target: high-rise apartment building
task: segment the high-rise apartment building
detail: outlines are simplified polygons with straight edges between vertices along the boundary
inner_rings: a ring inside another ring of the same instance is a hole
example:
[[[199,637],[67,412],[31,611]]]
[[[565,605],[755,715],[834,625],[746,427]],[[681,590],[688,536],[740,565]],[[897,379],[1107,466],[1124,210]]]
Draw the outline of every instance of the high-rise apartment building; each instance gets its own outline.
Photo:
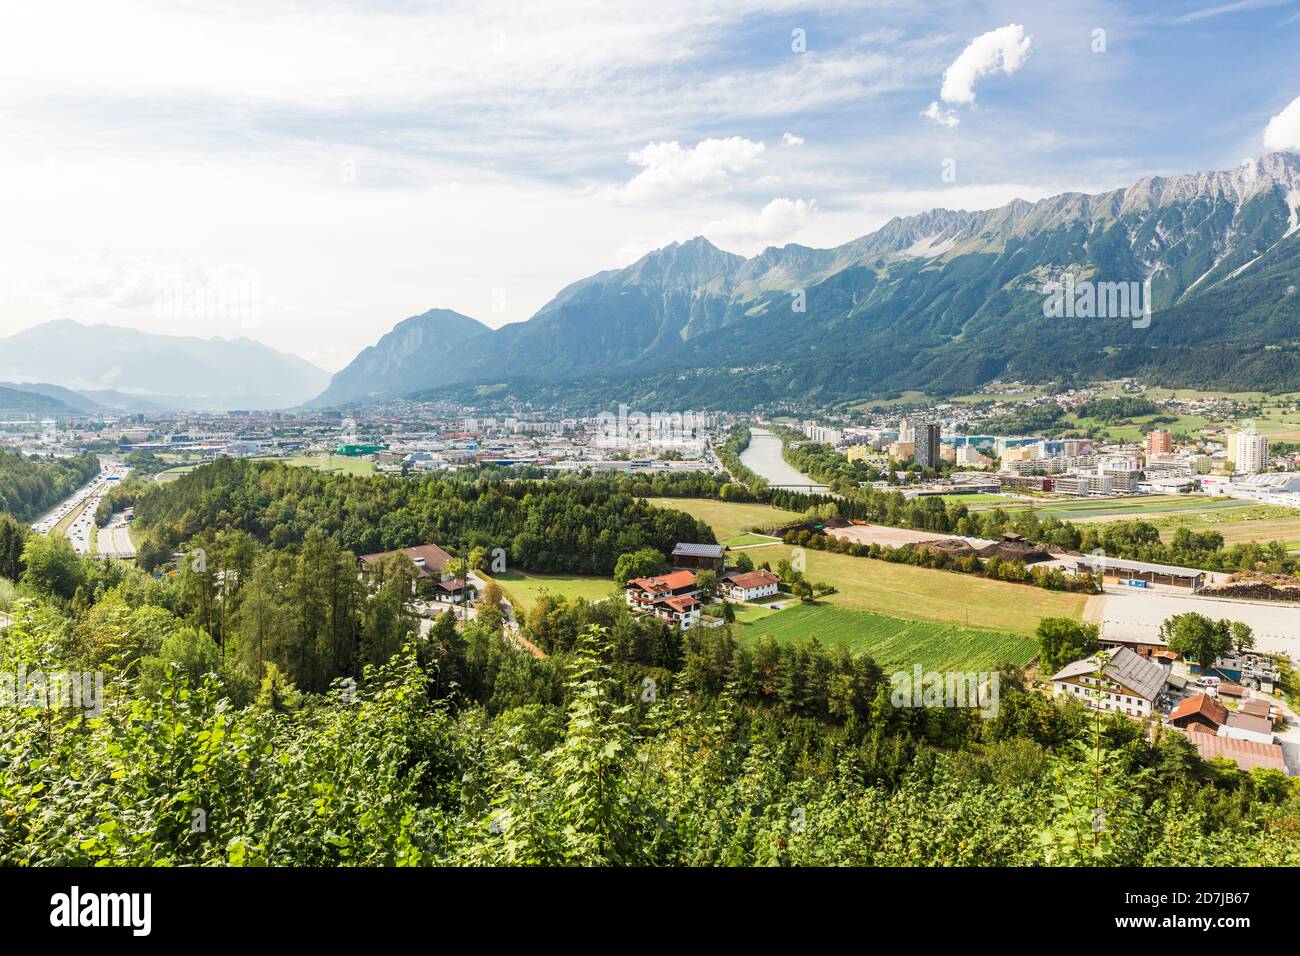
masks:
[[[1148,434],[1146,438],[1146,452],[1148,459],[1157,455],[1172,453],[1172,435],[1170,431],[1163,429],[1156,429]]]
[[[1258,473],[1266,470],[1268,462],[1268,438],[1253,431],[1244,431],[1237,434],[1235,444],[1235,467],[1237,472],[1248,473]]]
[[[940,426],[936,423],[919,423],[914,426],[914,457],[917,463],[923,468],[928,467],[938,471],[940,466]]]

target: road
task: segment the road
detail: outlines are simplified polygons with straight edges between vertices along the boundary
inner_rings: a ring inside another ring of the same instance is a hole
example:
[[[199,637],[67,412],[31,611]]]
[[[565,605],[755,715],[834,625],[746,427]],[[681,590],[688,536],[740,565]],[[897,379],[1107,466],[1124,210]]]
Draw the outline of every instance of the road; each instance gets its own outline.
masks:
[[[115,463],[106,464],[95,478],[66,499],[44,517],[32,525],[33,531],[43,534],[53,533],[66,535],[78,555],[85,555],[91,552],[91,535],[96,533],[95,515],[100,503],[107,494],[129,471],[128,466]]]
[[[129,531],[129,525],[122,513],[115,513],[106,526],[98,531],[97,552],[103,556],[131,560],[135,559],[136,553]]]
[[[770,488],[791,488],[802,491],[821,493],[828,491],[828,486],[817,483],[810,477],[799,472],[786,463],[782,456],[782,446],[780,438],[772,432],[761,428],[751,427],[750,432],[751,437],[750,444],[740,455],[741,463],[768,481]]]

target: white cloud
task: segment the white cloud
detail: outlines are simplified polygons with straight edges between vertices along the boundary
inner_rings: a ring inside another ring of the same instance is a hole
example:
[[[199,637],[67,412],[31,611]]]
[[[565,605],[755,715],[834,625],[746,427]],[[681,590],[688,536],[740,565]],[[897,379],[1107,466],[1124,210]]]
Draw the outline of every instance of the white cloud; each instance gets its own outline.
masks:
[[[754,214],[742,214],[709,223],[703,230],[703,234],[721,247],[744,254],[752,254],[767,246],[787,243],[796,238],[808,224],[816,205],[816,200],[774,198]]]
[[[782,145],[789,147],[795,147],[803,145],[806,140],[802,137],[785,131],[782,137]]]
[[[633,202],[661,199],[704,188],[714,189],[726,186],[734,175],[749,170],[758,163],[765,144],[740,137],[729,137],[725,139],[706,139],[689,148],[684,148],[677,142],[650,143],[642,149],[629,152],[628,162],[643,167],[642,171],[621,187],[606,189],[605,193],[621,200]]]
[[[1029,52],[1032,39],[1025,34],[1023,25],[1009,24],[975,38],[945,71],[940,97],[945,102],[957,104],[972,104],[975,100],[974,84],[980,77],[999,71],[1009,75],[1019,69]]]
[[[960,121],[959,117],[955,110],[945,109],[940,106],[938,102],[934,101],[920,115],[936,122],[949,128],[954,128],[958,126]]]
[[[1300,150],[1300,95],[1279,113],[1271,118],[1264,131],[1263,138],[1265,148],[1272,150]]]

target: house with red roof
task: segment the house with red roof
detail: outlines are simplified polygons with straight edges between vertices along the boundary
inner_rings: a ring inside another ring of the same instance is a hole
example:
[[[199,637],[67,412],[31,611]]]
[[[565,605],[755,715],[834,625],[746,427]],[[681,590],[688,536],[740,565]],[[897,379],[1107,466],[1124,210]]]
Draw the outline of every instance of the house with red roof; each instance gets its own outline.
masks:
[[[754,571],[734,573],[723,577],[720,582],[720,589],[724,597],[736,601],[751,601],[779,593],[780,578],[769,570],[758,569]]]
[[[1174,726],[1187,731],[1195,727],[1214,734],[1227,722],[1228,710],[1222,703],[1205,694],[1198,694],[1184,698],[1172,712],[1169,719]]]
[[[629,580],[626,589],[626,599],[630,607],[676,623],[684,629],[698,623],[702,604],[696,597],[698,587],[695,572],[688,570],[677,570],[664,575]]]

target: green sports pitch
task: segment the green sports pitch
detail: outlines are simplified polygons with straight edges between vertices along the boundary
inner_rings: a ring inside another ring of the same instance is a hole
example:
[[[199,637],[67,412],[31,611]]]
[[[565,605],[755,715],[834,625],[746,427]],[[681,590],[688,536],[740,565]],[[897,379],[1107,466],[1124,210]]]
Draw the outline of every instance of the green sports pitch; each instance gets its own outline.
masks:
[[[781,643],[815,638],[821,645],[829,647],[842,643],[853,653],[868,653],[883,669],[906,668],[919,664],[926,670],[990,670],[1005,662],[1024,666],[1038,653],[1038,644],[1032,637],[948,623],[908,620],[827,604],[799,605],[771,614],[745,626],[741,635],[746,642],[770,637]]]

